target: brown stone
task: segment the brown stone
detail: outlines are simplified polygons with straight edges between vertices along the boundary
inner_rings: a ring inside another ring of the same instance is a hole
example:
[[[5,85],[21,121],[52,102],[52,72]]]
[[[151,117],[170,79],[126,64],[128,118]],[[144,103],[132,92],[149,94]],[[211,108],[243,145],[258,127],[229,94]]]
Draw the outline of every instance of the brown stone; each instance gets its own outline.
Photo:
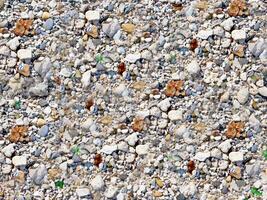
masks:
[[[122,24],[122,30],[128,33],[130,33],[134,32],[135,28],[135,25],[134,24],[126,23],[124,24]]]

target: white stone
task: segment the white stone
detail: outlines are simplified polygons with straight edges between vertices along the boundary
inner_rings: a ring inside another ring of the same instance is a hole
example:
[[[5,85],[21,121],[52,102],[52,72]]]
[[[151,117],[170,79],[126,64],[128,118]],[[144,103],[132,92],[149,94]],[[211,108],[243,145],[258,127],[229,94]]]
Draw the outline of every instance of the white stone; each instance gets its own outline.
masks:
[[[67,78],[71,77],[72,73],[71,69],[67,68],[62,68],[60,72],[60,75],[66,77]]]
[[[211,153],[211,157],[218,158],[216,159],[221,159],[222,155],[222,152],[217,148],[213,148],[215,149],[212,149]]]
[[[189,131],[186,125],[182,125],[174,129],[174,134],[179,137],[181,137],[185,134],[183,133],[187,133]]]
[[[204,39],[209,39],[207,38],[213,35],[213,30],[209,29],[205,30],[200,30],[197,35],[197,37],[206,40]]]
[[[190,74],[197,74],[200,70],[199,64],[198,64],[197,60],[194,60],[190,62],[186,67],[186,69],[189,73]]]
[[[77,188],[76,190],[76,194],[80,197],[84,197],[89,195],[90,194],[90,190],[87,188]]]
[[[17,52],[17,54],[18,58],[22,60],[25,59],[31,59],[32,57],[32,51],[29,49],[19,49]]]
[[[163,100],[158,104],[158,106],[162,111],[166,112],[169,108],[171,106],[170,102],[168,98],[167,98]]]
[[[12,162],[16,167],[19,166],[23,166],[27,164],[27,160],[26,156],[15,156],[12,158]]]
[[[104,145],[101,150],[101,152],[105,153],[106,154],[110,155],[119,148],[118,147],[117,145]]]
[[[120,84],[116,87],[113,89],[113,92],[118,95],[122,95],[123,93],[126,89],[126,88],[125,84],[122,83]]]
[[[0,55],[9,56],[11,51],[10,50],[7,46],[1,46],[0,49]]]
[[[83,86],[84,87],[88,87],[90,83],[91,79],[91,71],[86,71],[82,76],[81,82]]]
[[[147,154],[149,149],[149,145],[147,144],[143,145],[140,145],[136,146],[136,153],[139,155],[146,155]]]
[[[138,138],[137,133],[134,133],[130,135],[126,138],[126,140],[130,146],[134,146],[138,140]]]
[[[114,197],[117,193],[118,189],[116,187],[112,186],[110,186],[105,193],[105,197],[109,199],[115,198]]]
[[[258,89],[258,93],[263,96],[266,97],[267,97],[267,87],[262,87]]]
[[[125,59],[127,61],[131,63],[134,63],[141,58],[141,56],[138,52],[138,54],[128,54]]]
[[[98,20],[100,19],[100,11],[95,10],[97,11],[90,10],[88,11],[87,11],[85,15],[87,20],[89,21]]]
[[[12,39],[8,42],[7,41],[7,45],[11,50],[15,51],[20,44],[18,37],[16,37]]]
[[[85,130],[89,130],[91,126],[92,126],[94,122],[92,118],[89,117],[89,118],[84,121],[81,125],[81,127]]]
[[[126,152],[128,152],[128,144],[124,141],[122,141],[118,143],[118,150]]]
[[[168,118],[172,121],[182,120],[183,118],[183,111],[181,110],[172,110],[168,112]]]
[[[96,177],[91,180],[91,186],[92,186],[94,190],[101,190],[103,189],[105,184],[103,178],[102,179],[101,175],[97,175]]]
[[[12,155],[15,151],[14,146],[16,145],[12,144],[10,144],[5,147],[1,149],[3,150],[1,150],[3,154],[7,157],[11,157]]]
[[[231,34],[233,39],[236,40],[242,40],[246,39],[246,32],[243,30],[233,30]]]
[[[224,29],[224,30],[229,31],[231,30],[234,25],[233,18],[229,18],[227,19],[220,24]]]
[[[224,153],[228,153],[232,146],[231,144],[231,140],[227,140],[223,142],[217,147]]]
[[[242,152],[231,152],[229,155],[229,159],[232,163],[233,162],[243,161],[244,157]]]
[[[243,87],[238,91],[237,96],[237,100],[238,100],[240,104],[245,104],[248,100],[249,96],[249,92],[248,88],[244,87]]]
[[[200,152],[196,153],[196,154],[194,158],[199,161],[203,161],[202,162],[206,160],[207,158],[211,157],[211,153],[209,152]]]

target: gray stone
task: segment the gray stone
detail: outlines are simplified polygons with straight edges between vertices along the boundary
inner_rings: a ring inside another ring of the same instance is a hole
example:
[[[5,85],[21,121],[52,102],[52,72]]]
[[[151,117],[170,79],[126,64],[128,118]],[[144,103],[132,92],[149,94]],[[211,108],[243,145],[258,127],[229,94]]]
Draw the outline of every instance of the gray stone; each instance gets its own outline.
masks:
[[[254,163],[256,164],[248,165],[247,163],[245,170],[248,175],[249,177],[250,175],[250,177],[259,175],[261,169],[260,167],[260,163]]]
[[[69,68],[62,68],[60,72],[60,76],[61,75],[67,78],[71,77],[72,73],[71,69]]]
[[[32,177],[32,181],[33,181],[35,185],[42,185],[44,181],[44,179],[47,174],[47,169],[45,165],[44,164],[40,164],[36,170],[35,168],[35,170]]]
[[[46,57],[40,62],[35,62],[34,65],[34,69],[42,78],[46,77],[47,73],[50,71],[52,64],[50,58]]]
[[[113,20],[113,21],[109,23],[105,23],[102,25],[103,29],[103,31],[108,37],[113,38],[113,37],[120,29],[120,25],[118,21],[117,20]]]
[[[259,57],[263,52],[263,51],[267,49],[267,40],[265,40],[262,38],[259,39],[255,42],[249,43],[248,48],[249,50],[252,54],[253,55],[256,57]]]
[[[49,30],[51,30],[53,28],[54,24],[54,23],[53,19],[50,18],[46,20],[43,25],[44,29]]]
[[[231,144],[231,140],[227,140],[223,142],[217,147],[224,153],[228,153],[232,146]]]
[[[7,43],[7,45],[11,50],[15,51],[18,47],[20,44],[19,39],[20,38],[16,37],[12,39]]]
[[[44,97],[48,95],[48,84],[45,82],[41,82],[43,83],[39,83],[29,89],[29,93],[31,96]]]
[[[49,127],[46,125],[43,126],[39,129],[38,134],[42,137],[46,137],[47,136],[49,131]]]

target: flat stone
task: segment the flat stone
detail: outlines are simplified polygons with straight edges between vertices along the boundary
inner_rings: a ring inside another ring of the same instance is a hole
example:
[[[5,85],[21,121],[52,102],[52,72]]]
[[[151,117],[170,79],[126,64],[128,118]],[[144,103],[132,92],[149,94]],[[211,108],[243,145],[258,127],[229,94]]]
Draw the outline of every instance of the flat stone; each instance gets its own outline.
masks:
[[[3,148],[2,148],[1,152],[7,157],[11,157],[12,155],[15,151],[14,147],[16,146],[14,144],[10,144],[8,145]]]
[[[200,30],[197,35],[197,37],[202,39],[205,40],[209,38],[209,37],[213,35],[213,30],[209,29],[205,30]]]
[[[20,38],[16,37],[7,42],[7,46],[12,50],[15,51],[18,47],[20,44],[19,39]]]
[[[87,188],[77,188],[76,190],[76,194],[80,197],[84,197],[90,195],[90,190]]]
[[[231,152],[229,155],[229,159],[232,163],[233,162],[243,161],[244,157],[242,152]]]
[[[262,87],[258,89],[258,93],[263,96],[266,97],[267,97],[267,87]]]
[[[17,167],[21,166],[25,166],[27,164],[27,160],[26,156],[14,156],[12,159],[12,161],[13,165]]]
[[[44,181],[44,179],[47,174],[47,169],[45,165],[44,164],[40,164],[37,169],[36,168],[33,174],[32,179],[35,185],[42,185]]]
[[[128,33],[130,33],[134,32],[135,28],[135,25],[134,24],[126,23],[124,24],[122,24],[122,30]]]
[[[256,163],[251,165],[246,165],[245,172],[249,175],[247,176],[253,177],[259,175],[259,174],[261,170],[260,163]]]
[[[238,91],[237,96],[237,100],[238,100],[240,104],[245,104],[248,100],[249,96],[249,92],[248,88],[244,87],[243,87]]]
[[[53,19],[50,18],[48,19],[44,22],[43,26],[45,30],[51,30],[53,28],[54,24],[54,23]]]
[[[85,72],[82,76],[81,82],[83,86],[84,87],[88,87],[90,85],[91,79],[91,70],[90,72],[89,70]]]
[[[168,112],[168,118],[172,121],[182,120],[183,118],[183,111],[181,110],[172,110]]]
[[[136,146],[136,153],[139,155],[146,155],[147,154],[149,149],[149,145],[147,144],[143,145],[140,145]]]
[[[113,22],[107,23],[102,24],[103,31],[109,38],[113,38],[113,37],[120,29],[120,25],[118,21],[116,20],[111,21]]]
[[[47,74],[50,70],[52,66],[52,64],[50,58],[46,57],[41,61],[37,62],[34,62],[34,69],[42,78],[46,77]]]
[[[72,72],[70,68],[62,68],[60,72],[60,75],[66,77],[67,78],[71,77],[72,73]]]
[[[125,140],[127,141],[130,146],[134,146],[138,140],[138,138],[137,133],[132,133],[132,134],[128,136]]]
[[[141,54],[137,53],[139,54],[128,54],[125,59],[127,61],[131,63],[134,63],[141,58]]]
[[[110,155],[119,148],[118,147],[117,145],[104,145],[102,149],[101,148],[101,152],[102,152],[106,154]]]
[[[92,179],[90,183],[93,189],[97,191],[102,190],[103,190],[105,184],[103,178],[102,179],[101,175],[97,175],[96,177]]]
[[[94,10],[95,11],[91,10],[90,10],[88,11],[87,11],[85,15],[87,20],[90,21],[99,20],[100,18],[100,11]]]
[[[231,144],[231,140],[227,140],[223,142],[217,147],[224,153],[228,153],[232,146]]]
[[[39,83],[33,87],[32,86],[29,90],[29,94],[32,96],[44,97],[48,95],[48,87],[47,83],[43,82],[41,83]]]
[[[242,40],[246,39],[246,32],[243,30],[233,30],[231,34],[233,39],[236,40]]]
[[[18,58],[22,60],[25,59],[31,59],[32,57],[32,51],[29,49],[19,49],[17,52],[17,54]]]
[[[199,152],[197,153],[196,154],[194,158],[196,159],[196,160],[204,162],[204,161],[210,157],[211,157],[211,153],[209,152]]]

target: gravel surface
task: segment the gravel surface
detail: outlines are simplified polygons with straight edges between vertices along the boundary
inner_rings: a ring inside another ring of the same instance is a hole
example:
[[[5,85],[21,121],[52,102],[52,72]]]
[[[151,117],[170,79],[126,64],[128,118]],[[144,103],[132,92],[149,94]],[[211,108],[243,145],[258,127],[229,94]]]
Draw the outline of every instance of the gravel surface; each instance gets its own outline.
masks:
[[[125,200],[130,199],[223,200],[236,200],[267,199],[267,19],[266,14],[267,4],[264,0],[71,0],[0,0],[0,183],[0,200],[55,199],[69,200],[84,199],[110,199]]]

